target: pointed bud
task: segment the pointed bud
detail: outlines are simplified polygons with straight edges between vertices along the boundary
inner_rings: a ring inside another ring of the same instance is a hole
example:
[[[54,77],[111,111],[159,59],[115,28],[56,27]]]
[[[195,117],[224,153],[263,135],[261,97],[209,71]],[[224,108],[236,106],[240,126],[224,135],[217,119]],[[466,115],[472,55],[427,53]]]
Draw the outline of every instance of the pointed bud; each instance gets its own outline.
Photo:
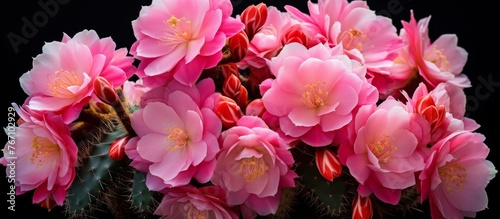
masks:
[[[116,140],[110,145],[109,152],[109,157],[114,160],[118,161],[122,159],[125,155],[125,146],[128,142],[130,138],[129,136],[125,136]]]
[[[241,14],[240,18],[243,24],[245,24],[245,30],[247,34],[250,41],[253,37],[265,23],[267,19],[268,13],[266,4],[262,3],[257,4],[259,5],[251,5],[246,8]]]
[[[58,204],[55,201],[52,197],[53,196],[48,196],[47,198],[38,203],[37,204],[42,207],[48,209],[46,210],[50,211]]]
[[[224,127],[229,128],[235,125],[238,120],[243,116],[243,114],[240,108],[236,102],[232,99],[223,95],[221,95],[218,103],[215,109],[215,113],[220,119]]]
[[[342,170],[342,166],[339,159],[338,155],[331,149],[327,147],[317,147],[315,153],[315,159],[317,167],[320,173],[323,177],[329,181],[333,181],[333,180],[341,175]]]
[[[113,88],[113,87],[106,78],[99,76],[94,80],[93,84],[94,88],[94,94],[102,101],[107,104],[111,105],[116,102],[118,101],[118,96]]]
[[[247,35],[245,31],[241,30],[239,33],[229,38],[228,42],[229,50],[230,48],[232,58],[233,58],[232,62],[238,62],[240,61],[246,56],[248,48],[250,43]]]
[[[436,106],[434,99],[429,95],[425,95],[427,96],[423,96],[418,99],[415,105],[415,112],[419,114],[429,122],[431,126],[431,133],[434,133],[444,122],[446,115],[446,110],[445,106],[442,105]]]
[[[230,75],[225,79],[222,90],[222,94],[228,97],[233,99],[238,96],[240,92],[241,82],[239,78],[237,76],[233,75]]]
[[[352,205],[352,219],[371,219],[373,216],[373,209],[371,200],[369,196],[367,197],[363,197],[358,193],[356,197],[354,199]]]
[[[303,30],[301,26],[299,24],[295,24],[297,25],[294,25],[288,29],[283,38],[283,45],[290,44],[288,43],[296,42],[308,47],[309,42],[309,38],[305,35]]]
[[[236,64],[237,63],[229,63],[227,64],[221,65],[220,68],[222,72],[223,78],[227,79],[230,75],[234,75],[238,77],[239,77],[239,70]]]
[[[238,95],[236,97],[236,101],[237,103],[240,107],[242,111],[245,111],[246,107],[248,103],[248,93],[247,89],[243,86],[240,86],[240,90]]]
[[[260,99],[255,99],[253,100],[247,105],[246,110],[246,115],[251,116],[253,116],[262,117],[265,111],[266,111],[264,105],[262,101],[262,99],[258,98]]]

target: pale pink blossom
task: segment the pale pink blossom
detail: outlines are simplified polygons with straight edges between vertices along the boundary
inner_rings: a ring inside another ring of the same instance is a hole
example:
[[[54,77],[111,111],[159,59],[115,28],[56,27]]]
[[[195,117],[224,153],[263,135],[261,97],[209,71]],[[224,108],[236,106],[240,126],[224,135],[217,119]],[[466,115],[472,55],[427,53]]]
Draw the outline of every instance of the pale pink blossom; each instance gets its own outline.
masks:
[[[474,131],[480,127],[473,119],[465,117],[466,103],[466,97],[463,89],[452,84],[446,83],[439,83],[434,89],[429,91],[422,81],[414,91],[411,99],[405,91],[403,94],[407,100],[408,110],[411,112],[417,113],[429,122],[431,130],[430,131],[431,138],[430,143],[434,143],[454,132],[463,130]]]
[[[375,11],[369,8],[366,1],[354,0],[355,1],[339,0],[319,0],[318,3],[312,3],[312,1],[308,1],[308,14],[302,12],[292,6],[286,5],[285,9],[291,14],[293,18],[305,23],[304,25],[310,30],[310,37],[318,39],[320,42],[327,43],[331,46],[342,44],[346,51],[357,50],[363,55],[364,61],[363,65],[366,65],[368,75],[372,76],[375,74],[389,74],[389,69],[393,64],[392,60],[397,56],[397,51],[402,45],[402,41],[398,35],[396,27],[392,24],[392,20],[384,16],[376,15]]]
[[[143,81],[140,79],[136,81],[131,81],[127,80],[123,85],[123,88],[122,86],[124,96],[127,101],[128,105],[133,106],[139,106],[140,102],[142,96],[152,88],[147,87],[143,85]]]
[[[128,51],[124,49],[115,50],[115,42],[109,37],[101,39],[94,30],[85,30],[78,33],[72,38],[65,34],[61,42],[57,41],[50,42],[45,44],[42,49],[42,53],[36,56],[33,61],[33,68],[20,77],[21,88],[29,95],[25,106],[34,111],[50,111],[62,115],[64,120],[67,124],[73,121],[77,118],[81,110],[92,98],[99,100],[93,94],[93,80],[99,76],[106,78],[115,87],[122,85],[135,72],[135,68],[132,64],[134,58],[126,56]]]
[[[497,172],[493,163],[486,159],[490,150],[484,142],[485,138],[482,134],[466,131],[460,131],[452,134],[443,139],[432,146],[432,153],[426,162],[425,167],[419,176],[420,181],[419,190],[421,193],[421,201],[428,199],[431,211],[432,218],[461,218],[468,217],[473,218],[476,216],[476,212],[484,210],[488,207],[488,198],[485,188],[488,184],[495,176]]]
[[[337,131],[352,121],[354,111],[362,105],[375,104],[378,99],[378,94],[375,88],[365,79],[366,68],[358,62],[351,59],[343,53],[342,45],[331,48],[323,44],[318,44],[308,49],[303,45],[298,43],[292,43],[284,46],[279,55],[271,60],[269,66],[276,79],[269,79],[263,82],[263,92],[262,100],[267,112],[279,118],[280,129],[287,136],[303,141],[312,146],[324,146],[332,143]]]
[[[186,186],[175,187],[162,190],[164,195],[160,203],[154,213],[155,215],[159,215],[161,219],[179,219],[184,218],[189,219],[193,218],[214,219],[237,219],[238,217],[234,209],[227,205],[224,191],[220,188],[215,186],[208,186],[200,188],[197,188],[191,185],[184,185]]]
[[[293,156],[289,150],[290,146],[265,124],[263,120],[255,116],[243,116],[237,123],[237,125],[223,132],[220,137],[221,146],[221,150],[217,157],[217,161],[214,174],[211,180],[213,184],[221,187],[227,194],[227,203],[231,205],[242,205],[261,215],[275,214],[279,206],[282,189],[286,187],[295,187],[294,179],[297,175],[294,171],[290,169],[294,162]]]
[[[354,121],[354,141],[345,141],[340,146],[338,153],[340,159],[343,164],[347,166],[351,174],[359,183],[358,191],[362,197],[366,197],[373,193],[377,198],[386,203],[395,204],[399,202],[402,190],[416,184],[415,173],[423,169],[424,165],[424,160],[419,150],[420,147],[426,146],[425,140],[422,136],[422,128],[419,122],[413,120],[412,114],[407,111],[404,104],[392,98],[388,98],[378,106],[371,105],[367,106],[362,106],[359,110]]]
[[[164,84],[173,79],[177,80],[183,84],[192,86],[197,80],[204,69],[215,67],[222,58],[222,49],[226,42],[226,39],[240,32],[244,27],[242,22],[232,17],[232,6],[230,0],[188,0],[180,2],[168,0],[153,0],[151,4],[142,8],[137,19],[132,22],[133,31],[137,40],[132,46],[131,53],[140,60],[137,75],[143,79],[146,86],[158,86]]]
[[[467,51],[457,45],[458,41],[458,37],[454,34],[444,34],[439,36],[435,41],[431,42],[428,31],[429,31],[430,16],[423,18],[417,22],[411,10],[410,22],[402,21],[403,27],[400,32],[400,35],[403,40],[404,45],[399,51],[399,55],[394,61],[394,65],[391,70],[391,75],[386,76],[389,78],[381,78],[377,84],[383,84],[385,80],[390,82],[388,86],[392,86],[384,93],[389,95],[393,93],[398,95],[397,90],[404,89],[408,86],[422,82],[431,90],[440,83],[446,82],[461,88],[471,87],[470,81],[466,75],[461,72],[466,63],[468,55]],[[410,94],[412,90],[407,90]]]
[[[250,66],[257,68],[261,68],[266,66],[266,60],[270,60],[272,57],[276,56],[283,46],[282,42],[284,35],[291,26],[298,23],[298,21],[292,19],[288,13],[282,12],[274,6],[269,6],[267,9],[267,20],[258,32],[253,36],[245,58],[241,61],[237,63],[239,68],[244,69]]]
[[[219,149],[218,137],[222,128],[221,122],[214,112],[214,98],[219,97],[215,90],[215,86],[211,79],[205,79],[195,86],[191,87],[183,85],[176,81],[172,81],[165,87],[156,87],[142,96],[141,108],[130,115],[132,127],[138,136],[131,139],[125,147],[126,154],[132,161],[131,165],[139,170],[147,172],[146,185],[152,190],[158,191],[164,188],[186,185],[193,179],[201,183],[207,183],[212,175],[215,164],[215,156]]]
[[[71,137],[69,128],[64,122],[61,115],[57,115],[51,112],[44,112],[41,116],[41,121],[33,121],[24,113],[20,114],[23,121],[15,130],[15,145],[7,143],[3,151],[3,156],[0,160],[0,163],[8,167],[6,169],[8,176],[10,168],[15,168],[15,179],[16,193],[19,195],[34,190],[33,197],[33,203],[39,203],[47,199],[53,199],[57,205],[62,206],[66,196],[66,191],[71,185],[76,175],[75,166],[77,159],[78,148]],[[8,153],[14,149],[10,147],[15,147],[15,155]]]

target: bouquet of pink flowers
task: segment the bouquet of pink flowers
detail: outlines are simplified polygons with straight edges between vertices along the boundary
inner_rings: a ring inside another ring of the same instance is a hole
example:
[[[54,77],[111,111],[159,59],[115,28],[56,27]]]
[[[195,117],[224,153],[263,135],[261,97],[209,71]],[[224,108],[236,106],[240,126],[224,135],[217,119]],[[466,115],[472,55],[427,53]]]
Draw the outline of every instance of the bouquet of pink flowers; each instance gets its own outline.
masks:
[[[130,48],[117,48],[111,37],[102,38],[93,30],[83,30],[72,36],[64,34],[61,40],[46,43],[33,61],[32,69],[20,77],[21,86],[28,96],[24,103],[13,103],[11,109],[17,113],[15,152],[11,141],[7,142],[0,163],[6,166],[16,158],[16,195],[33,191],[33,203],[49,209],[63,207],[69,218],[90,217],[101,207],[118,218],[286,218],[294,213],[297,203],[308,203],[322,215],[330,217],[381,218],[421,207],[428,208],[432,218],[455,218],[472,217],[489,206],[485,188],[498,171],[487,158],[490,149],[484,142],[486,137],[477,131],[479,124],[465,115],[466,98],[463,89],[471,86],[468,76],[461,74],[469,53],[457,45],[457,35],[445,34],[432,42],[428,33],[429,17],[417,20],[412,12],[408,21],[402,21],[403,28],[398,30],[391,19],[377,14],[362,0],[320,0],[316,3],[308,2],[308,12],[289,5],[283,11],[266,4],[249,5],[241,14],[234,16],[230,0],[153,0],[151,4],[143,7],[131,23],[136,41]]]

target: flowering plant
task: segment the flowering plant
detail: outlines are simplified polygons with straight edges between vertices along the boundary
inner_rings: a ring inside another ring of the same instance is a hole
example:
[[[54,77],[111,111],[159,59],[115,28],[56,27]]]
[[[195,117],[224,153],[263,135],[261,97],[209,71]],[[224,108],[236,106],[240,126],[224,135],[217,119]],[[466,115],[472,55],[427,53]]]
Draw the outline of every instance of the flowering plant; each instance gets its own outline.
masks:
[[[487,158],[489,150],[475,120],[465,116],[465,95],[463,89],[472,85],[462,71],[467,59],[467,52],[457,45],[457,36],[448,33],[431,42],[428,33],[429,17],[417,20],[412,13],[399,32],[389,18],[374,13],[364,1],[324,0],[308,3],[308,12],[287,5],[284,11],[264,3],[249,6],[239,15],[233,16],[230,0],[188,0],[184,1],[154,0],[142,8],[132,26],[136,41],[129,49],[117,47],[110,37],[102,38],[93,30],[84,30],[72,36],[64,34],[61,40],[46,43],[33,61],[33,68],[21,76],[20,85],[29,97],[21,104],[12,103],[19,117],[16,129],[16,194],[33,191],[33,202],[48,209],[64,206],[69,217],[91,217],[97,207],[105,206],[115,217],[210,218],[249,218],[293,215],[295,203],[306,198],[321,214],[334,217],[369,218],[401,213],[427,202],[432,218],[454,218],[473,217],[488,206],[486,187],[498,170]],[[7,166],[11,160],[9,140],[0,163]]]

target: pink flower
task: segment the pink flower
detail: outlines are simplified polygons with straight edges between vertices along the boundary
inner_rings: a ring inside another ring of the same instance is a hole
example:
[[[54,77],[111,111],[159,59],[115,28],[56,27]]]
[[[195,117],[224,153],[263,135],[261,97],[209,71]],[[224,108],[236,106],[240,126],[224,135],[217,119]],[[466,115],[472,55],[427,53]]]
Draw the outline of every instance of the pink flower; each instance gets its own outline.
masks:
[[[368,8],[366,1],[328,0],[320,0],[316,3],[308,2],[309,15],[301,12],[296,8],[288,5],[284,7],[294,18],[304,23],[310,30],[310,35],[315,38],[324,43],[328,42],[329,46],[343,45],[345,50],[351,50],[355,49],[362,53],[367,69],[367,73],[372,76],[375,74],[389,74],[389,69],[393,64],[392,60],[397,56],[397,50],[402,46],[402,42],[397,33],[397,29],[392,23],[391,19],[380,15],[376,15],[374,10]]]
[[[366,69],[359,62],[352,60],[343,53],[342,45],[331,48],[323,44],[319,44],[309,49],[299,43],[292,43],[284,46],[279,55],[270,61],[270,68],[276,78],[262,96],[262,100],[268,113],[278,117],[281,130],[284,134],[293,138],[299,139],[312,146],[324,146],[332,143],[336,131],[348,124],[353,119],[353,112],[361,105],[376,103],[378,96],[375,89],[365,78]],[[262,83],[267,87],[270,79]]]
[[[432,218],[458,218],[469,217],[474,218],[477,212],[486,209],[488,204],[488,198],[485,189],[491,179],[495,177],[497,171],[492,163],[486,159],[490,150],[484,143],[485,138],[482,134],[465,131],[460,131],[450,135],[432,146],[433,151],[426,163],[424,169],[419,176],[420,181],[421,201],[429,199]]]
[[[133,30],[137,40],[132,46],[131,52],[137,59],[141,60],[137,74],[140,78],[144,78],[144,85],[149,86],[158,86],[166,83],[173,78],[186,85],[194,85],[203,70],[214,67],[222,58],[222,49],[226,42],[226,39],[236,34],[243,29],[244,25],[238,20],[231,17],[232,7],[230,0],[185,0],[180,5],[177,1],[163,0],[153,0],[151,5],[143,7],[138,18],[132,22]]]
[[[41,121],[33,121],[28,117],[21,117],[24,122],[17,127],[15,132],[16,138],[15,145],[6,144],[4,151],[4,156],[0,159],[0,163],[6,166],[11,162],[11,157],[17,157],[15,161],[15,182],[17,194],[23,194],[28,191],[35,190],[33,196],[33,203],[40,203],[43,201],[53,199],[57,205],[62,206],[66,196],[66,192],[72,183],[76,174],[75,167],[78,150],[76,145],[70,135],[69,129],[63,120],[61,116],[50,112],[43,113]],[[7,153],[12,150],[11,146],[15,146],[15,155]],[[7,175],[10,168],[7,168]]]
[[[398,57],[394,60],[395,64],[391,70],[391,74],[387,80],[394,82],[392,91],[403,88],[408,85],[415,84],[415,80],[418,82],[424,82],[429,89],[432,89],[440,83],[447,82],[461,88],[470,87],[470,81],[466,75],[461,73],[467,60],[468,54],[465,50],[457,45],[458,39],[456,35],[452,34],[445,34],[440,36],[432,43],[429,37],[428,28],[430,21],[430,17],[423,18],[417,23],[412,10],[409,22],[402,21],[403,27],[399,33],[405,45],[399,51]],[[391,90],[386,93],[390,94]],[[376,82],[381,84],[384,82]]]
[[[410,99],[405,91],[403,93],[409,101],[407,103],[410,111],[418,114],[428,121],[431,129],[430,131],[431,139],[430,143],[434,143],[454,132],[464,130],[473,131],[480,127],[474,120],[466,117],[464,117],[466,106],[466,97],[463,89],[448,83],[439,83],[434,89],[429,92],[427,88],[422,81],[415,90],[411,99]]]
[[[130,140],[125,147],[126,154],[133,160],[131,165],[142,171],[147,172],[146,185],[152,190],[158,191],[166,187],[182,186],[188,184],[193,178],[202,183],[208,182],[212,174],[215,163],[215,156],[219,149],[219,145],[217,140],[222,128],[221,122],[213,111],[215,106],[213,98],[218,97],[218,93],[214,93],[215,87],[211,79],[205,79],[196,86],[190,87],[183,85],[176,81],[172,81],[165,87],[158,87],[147,92],[142,98],[141,108],[134,112],[131,116],[132,127],[138,136]]]
[[[227,192],[227,203],[231,205],[238,205],[242,204],[260,215],[264,215],[276,213],[280,200],[282,188],[295,186],[294,178],[298,175],[290,169],[294,161],[291,152],[287,150],[291,147],[281,139],[277,133],[269,129],[265,123],[258,117],[252,116],[243,116],[237,123],[237,125],[225,131],[221,135],[220,140],[222,147],[220,152],[217,156],[217,162],[212,180],[214,184],[219,186]]]
[[[218,187],[214,186],[208,186],[200,188],[197,188],[191,185],[184,186],[176,187],[163,190],[164,196],[161,202],[153,214],[161,216],[162,219],[194,218],[215,219],[237,219],[238,217],[236,213],[226,204],[225,195],[224,191]]]
[[[288,13],[279,11],[276,7],[270,5],[267,9],[267,20],[258,32],[253,37],[250,42],[250,46],[244,59],[238,63],[238,68],[244,69],[250,66],[257,68],[261,68],[266,66],[266,60],[270,60],[272,57],[276,56],[283,46],[282,41],[287,30],[294,24],[299,23],[295,20],[292,20]]]
[[[33,68],[21,76],[20,80],[21,86],[26,93],[30,96],[25,105],[33,111],[51,111],[62,115],[65,122],[68,124],[78,117],[81,110],[89,101],[92,97],[93,93],[93,80],[99,76],[103,77],[116,87],[122,85],[127,79],[133,75],[135,68],[132,64],[134,58],[126,56],[127,52],[126,49],[120,49],[115,51],[115,44],[110,37],[100,39],[95,31],[91,30],[85,30],[78,33],[72,38],[65,34],[61,42],[56,41],[47,43],[43,46],[43,52],[35,57],[33,61]],[[96,96],[94,100],[98,100]]]
[[[352,144],[346,141],[340,147],[338,153],[342,163],[346,165],[352,175],[360,184],[358,190],[361,196],[366,197],[373,193],[382,201],[392,204],[398,204],[402,190],[416,184],[414,173],[423,169],[424,161],[418,149],[420,144],[425,145],[420,135],[422,127],[412,118],[411,113],[407,112],[403,104],[391,98],[389,98],[378,106],[362,106],[359,110],[354,121],[355,139]]]
[[[140,79],[136,81],[126,81],[123,85],[123,91],[125,98],[130,106],[139,106],[141,98],[145,93],[151,89],[151,88],[147,87],[143,85],[143,81]]]

